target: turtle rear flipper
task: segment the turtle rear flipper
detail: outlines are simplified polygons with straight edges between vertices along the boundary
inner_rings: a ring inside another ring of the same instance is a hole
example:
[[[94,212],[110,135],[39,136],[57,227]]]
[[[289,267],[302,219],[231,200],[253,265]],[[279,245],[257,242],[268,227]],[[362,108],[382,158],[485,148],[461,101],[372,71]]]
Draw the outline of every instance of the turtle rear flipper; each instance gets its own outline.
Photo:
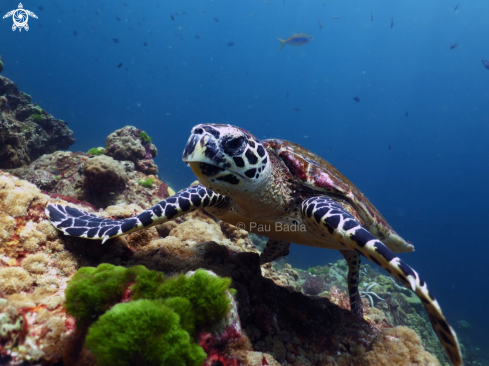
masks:
[[[228,205],[229,199],[222,195],[215,193],[201,185],[197,185],[183,190],[135,216],[130,218],[119,220],[106,219],[90,213],[72,207],[55,204],[49,204],[45,210],[47,216],[55,227],[67,235],[97,240],[102,238],[102,243],[111,238],[119,236],[169,221],[184,214],[201,208],[210,207],[214,207],[223,209]]]
[[[320,196],[307,199],[302,203],[301,212],[305,221],[317,232],[319,230],[332,236],[339,242],[345,245],[345,249],[357,252],[378,265],[403,283],[417,295],[423,304],[433,327],[441,343],[454,366],[462,365],[462,359],[461,352],[455,332],[449,325],[442,312],[438,303],[429,291],[426,284],[420,277],[416,271],[406,264],[365,228],[345,209],[338,203],[332,199],[324,196]]]
[[[279,240],[272,239],[270,238],[267,243],[263,251],[260,256],[260,264],[263,264],[271,262],[283,256],[287,256],[289,253],[290,242]]]

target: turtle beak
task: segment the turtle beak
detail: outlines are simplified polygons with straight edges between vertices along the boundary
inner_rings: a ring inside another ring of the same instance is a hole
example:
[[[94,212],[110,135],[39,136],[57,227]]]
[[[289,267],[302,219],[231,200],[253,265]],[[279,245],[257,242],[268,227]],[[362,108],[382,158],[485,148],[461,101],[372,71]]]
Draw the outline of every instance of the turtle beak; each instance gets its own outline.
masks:
[[[225,170],[229,165],[224,157],[223,153],[219,150],[218,143],[212,135],[205,133],[199,133],[193,132],[189,138],[184,150],[182,160],[189,165],[194,173],[199,179],[214,176]],[[194,127],[194,130],[200,131]]]

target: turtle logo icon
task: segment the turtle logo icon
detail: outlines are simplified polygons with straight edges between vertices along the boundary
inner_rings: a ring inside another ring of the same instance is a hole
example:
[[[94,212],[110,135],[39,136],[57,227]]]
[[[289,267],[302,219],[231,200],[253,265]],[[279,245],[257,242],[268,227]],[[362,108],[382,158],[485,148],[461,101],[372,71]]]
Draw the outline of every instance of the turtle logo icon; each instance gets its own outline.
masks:
[[[29,29],[29,27],[27,23],[28,21],[29,16],[31,16],[37,19],[39,17],[32,12],[28,10],[23,9],[23,7],[22,3],[19,3],[18,8],[11,11],[4,15],[3,18],[4,19],[8,17],[12,16],[13,20],[12,30],[14,31],[18,28],[20,33],[23,27],[27,32]]]

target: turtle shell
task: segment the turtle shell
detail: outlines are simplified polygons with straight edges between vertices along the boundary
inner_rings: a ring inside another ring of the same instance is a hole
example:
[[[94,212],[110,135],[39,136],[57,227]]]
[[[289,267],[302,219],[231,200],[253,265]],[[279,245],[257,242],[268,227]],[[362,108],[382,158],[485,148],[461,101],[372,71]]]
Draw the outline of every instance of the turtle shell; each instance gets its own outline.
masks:
[[[300,185],[304,186],[308,191],[318,195],[325,194],[335,199],[349,208],[354,208],[352,214],[359,219],[363,226],[390,248],[393,252],[410,252],[414,250],[413,245],[400,237],[391,227],[385,219],[373,205],[358,189],[355,185],[342,174],[331,164],[316,154],[295,143],[278,139],[269,139],[262,142],[269,152],[276,155],[287,167],[292,175]]]

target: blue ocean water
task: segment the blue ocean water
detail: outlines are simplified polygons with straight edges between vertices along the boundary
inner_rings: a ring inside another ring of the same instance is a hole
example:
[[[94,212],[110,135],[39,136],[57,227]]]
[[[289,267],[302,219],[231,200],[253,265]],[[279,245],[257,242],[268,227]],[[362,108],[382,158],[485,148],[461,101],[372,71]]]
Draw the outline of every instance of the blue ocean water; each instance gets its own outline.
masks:
[[[489,324],[487,284],[487,248],[489,153],[489,73],[480,62],[489,58],[489,3],[479,0],[457,4],[439,0],[424,2],[302,0],[194,1],[187,0],[55,1],[24,1],[23,7],[35,13],[39,19],[29,18],[29,31],[12,31],[12,17],[0,20],[0,52],[6,61],[3,75],[15,81],[21,90],[32,95],[32,99],[51,114],[68,122],[78,141],[71,149],[85,151],[94,146],[105,146],[106,135],[125,125],[133,125],[148,132],[159,151],[160,177],[177,190],[186,187],[195,177],[180,159],[192,125],[200,123],[230,123],[244,127],[260,138],[278,137],[294,141],[326,158],[358,186],[402,236],[414,244],[417,252],[401,255],[427,282],[452,324],[464,319],[472,325],[471,338],[489,353],[484,341]],[[288,262],[303,268],[324,264],[340,258],[335,252],[294,246]],[[284,39],[298,32],[312,35],[312,43],[297,48],[286,45],[281,52],[278,37]],[[1,15],[18,7],[17,1],[0,1]]]

